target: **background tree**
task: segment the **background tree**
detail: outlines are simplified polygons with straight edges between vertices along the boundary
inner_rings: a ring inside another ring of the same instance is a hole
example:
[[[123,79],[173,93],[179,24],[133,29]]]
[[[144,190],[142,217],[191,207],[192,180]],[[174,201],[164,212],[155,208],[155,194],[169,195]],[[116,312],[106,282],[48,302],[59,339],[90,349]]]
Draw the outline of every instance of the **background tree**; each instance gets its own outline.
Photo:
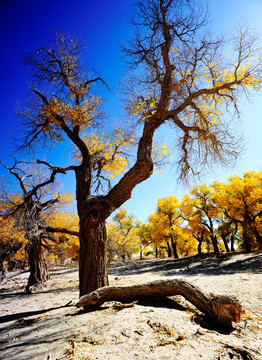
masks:
[[[6,271],[5,262],[12,259],[13,256],[22,248],[24,244],[23,231],[14,225],[14,219],[9,218],[5,218],[2,216],[0,216],[0,229],[1,233],[0,240],[0,282],[4,279],[6,275]],[[0,206],[0,214],[3,214],[4,208]]]
[[[217,201],[219,206],[223,209],[225,217],[230,221],[238,224],[242,231],[243,240],[245,249],[247,252],[251,251],[256,241],[258,247],[262,248],[262,235],[260,226],[262,213],[262,189],[261,185],[262,177],[262,172],[245,172],[243,177],[237,176],[232,176],[226,184],[217,183],[215,186],[217,193]]]
[[[24,162],[20,162],[15,159],[13,167],[8,167],[2,163],[2,164],[17,180],[20,188],[20,192],[11,196],[7,193],[2,192],[2,202],[3,211],[1,216],[4,221],[10,217],[14,223],[14,228],[23,230],[24,236],[27,240],[26,249],[29,265],[30,273],[26,289],[28,293],[31,287],[47,280],[48,278],[48,271],[43,252],[43,247],[48,247],[48,240],[55,241],[54,232],[62,232],[77,236],[78,232],[60,228],[58,229],[51,227],[48,223],[48,213],[55,205],[63,200],[59,195],[55,195],[48,186],[54,182],[56,172],[54,169],[49,178],[36,181],[37,185],[35,185],[35,169],[33,169],[33,173],[26,169]]]
[[[54,45],[39,49],[27,57],[27,63],[31,65],[38,84],[33,93],[34,97],[28,110],[23,113],[26,124],[24,147],[30,146],[41,138],[45,141],[58,142],[65,138],[70,139],[80,153],[79,162],[63,169],[59,168],[62,173],[73,169],[76,176],[76,194],[80,228],[79,232],[80,244],[79,264],[80,284],[80,296],[108,283],[106,264],[106,233],[105,222],[111,213],[129,199],[135,186],[148,178],[153,173],[154,165],[152,150],[154,133],[163,125],[169,123],[174,128],[179,168],[179,177],[185,179],[190,172],[197,174],[202,166],[218,161],[224,163],[237,155],[238,142],[235,137],[236,129],[230,130],[225,113],[230,109],[237,109],[237,101],[241,93],[245,93],[250,89],[260,90],[261,58],[254,40],[244,29],[240,29],[232,43],[232,57],[226,57],[223,48],[224,42],[220,39],[214,39],[204,31],[207,21],[197,4],[183,0],[148,0],[138,2],[134,9],[134,35],[124,50],[135,73],[128,85],[131,94],[127,106],[131,118],[136,118],[130,122],[132,128],[137,130],[139,139],[134,162],[130,162],[125,173],[109,192],[95,195],[93,186],[95,181],[103,180],[103,171],[108,164],[114,165],[120,159],[126,158],[117,142],[112,148],[111,156],[105,157],[104,148],[93,151],[89,141],[85,142],[84,130],[99,132],[98,124],[100,99],[93,93],[92,85],[103,80],[98,77],[88,77],[80,60],[81,45],[69,37],[59,36]],[[58,171],[58,167],[45,163],[53,170]],[[141,126],[135,126],[140,119]]]
[[[182,237],[182,231],[180,227],[182,220],[178,208],[179,204],[178,199],[174,196],[170,196],[165,198],[159,199],[157,204],[156,217],[155,219],[157,223],[159,233],[162,238],[166,240],[167,245],[168,249],[172,249],[174,258],[178,258],[178,244]]]
[[[125,208],[121,208],[113,218],[113,223],[110,223],[108,229],[108,234],[109,242],[108,246],[110,252],[111,248],[116,255],[118,259],[122,261],[130,260],[133,254],[140,252],[140,243],[139,238],[137,233],[137,229],[134,222],[134,216],[131,214],[127,214],[127,210]]]
[[[213,190],[206,185],[199,185],[194,187],[190,192],[191,196],[184,196],[180,209],[185,219],[189,220],[189,226],[191,227],[196,239],[198,239],[199,243],[199,247],[198,252],[200,252],[201,245],[203,240],[208,236],[210,238],[214,252],[218,254],[219,252],[217,234],[217,224],[220,212],[220,209],[214,201],[213,196]]]
[[[152,240],[150,232],[150,228],[149,224],[141,222],[142,221],[137,220],[135,223],[137,233],[138,239],[139,237],[140,249],[140,259],[144,258],[143,257],[143,252],[146,255],[153,253],[151,245],[152,245]]]
[[[165,229],[162,227],[160,227],[158,222],[159,220],[159,215],[156,210],[155,212],[148,217],[149,221],[149,229],[151,241],[156,253],[156,257],[158,257],[158,255],[163,253],[163,249],[164,250],[164,254],[166,253],[168,257],[172,257],[172,249],[170,245],[170,241],[169,237],[165,237],[165,235],[163,232]]]
[[[52,261],[59,262],[63,264],[66,259],[78,260],[79,254],[79,241],[78,236],[75,236],[68,233],[66,235],[63,231],[63,229],[69,229],[77,233],[79,229],[78,221],[78,217],[76,213],[71,212],[68,208],[68,203],[66,203],[67,209],[65,210],[62,206],[62,209],[57,209],[49,215],[49,221],[50,227],[58,230],[54,235],[56,240],[50,242],[48,252],[48,258]],[[58,231],[61,229],[61,232]]]
[[[199,212],[195,211],[195,210],[192,203],[193,199],[187,194],[185,195],[184,195],[181,202],[180,201],[179,210],[180,214],[182,218],[186,223],[185,228],[186,226],[186,231],[191,234],[198,243],[197,248],[198,254],[202,254],[202,246],[208,242],[209,233],[206,227],[203,225],[201,217]]]

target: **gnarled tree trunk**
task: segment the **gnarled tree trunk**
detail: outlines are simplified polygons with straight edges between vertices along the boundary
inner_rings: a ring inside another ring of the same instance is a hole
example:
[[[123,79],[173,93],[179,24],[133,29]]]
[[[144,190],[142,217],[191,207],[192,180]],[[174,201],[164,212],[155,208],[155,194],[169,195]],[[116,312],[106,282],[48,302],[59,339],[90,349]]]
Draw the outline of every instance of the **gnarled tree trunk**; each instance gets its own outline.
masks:
[[[232,296],[224,296],[206,295],[198,288],[183,280],[174,279],[176,280],[162,280],[140,285],[122,286],[109,286],[102,288],[100,288],[80,298],[77,307],[100,307],[104,302],[113,300],[120,301],[127,301],[152,296],[168,296],[181,295],[190,302],[198,309],[205,314],[214,327],[222,332],[229,333],[232,329],[232,322],[239,322],[241,317],[242,308],[238,300]]]
[[[30,288],[35,285],[39,284],[48,280],[49,276],[46,262],[43,253],[41,241],[38,237],[34,237],[29,240],[29,241],[26,247],[26,249],[28,257],[30,274],[28,280],[28,282],[26,288],[26,293],[30,292]]]

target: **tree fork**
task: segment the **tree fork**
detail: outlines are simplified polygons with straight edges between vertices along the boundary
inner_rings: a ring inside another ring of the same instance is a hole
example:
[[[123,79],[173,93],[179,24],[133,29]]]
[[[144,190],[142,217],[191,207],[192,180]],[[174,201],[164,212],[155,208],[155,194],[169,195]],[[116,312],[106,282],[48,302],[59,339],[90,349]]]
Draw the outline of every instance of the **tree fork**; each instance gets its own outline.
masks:
[[[81,297],[76,306],[80,307],[91,308],[100,307],[104,302],[114,300],[123,302],[140,298],[155,296],[168,296],[181,295],[205,315],[213,327],[224,333],[228,333],[233,329],[232,322],[238,323],[241,318],[242,307],[238,300],[233,296],[216,296],[212,294],[207,295],[198,288],[186,281],[177,279],[173,280],[164,280],[156,281],[144,284],[127,286],[106,286]]]

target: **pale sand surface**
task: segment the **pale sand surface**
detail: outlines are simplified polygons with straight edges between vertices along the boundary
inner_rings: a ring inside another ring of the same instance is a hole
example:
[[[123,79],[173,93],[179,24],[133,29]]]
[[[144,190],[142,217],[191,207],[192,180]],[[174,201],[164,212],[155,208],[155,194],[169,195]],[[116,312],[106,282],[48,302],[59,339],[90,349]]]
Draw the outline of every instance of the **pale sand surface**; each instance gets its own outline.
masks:
[[[239,299],[245,311],[240,324],[234,324],[234,331],[228,335],[222,334],[209,328],[207,324],[199,321],[199,315],[193,305],[178,296],[169,301],[154,299],[140,301],[133,306],[121,310],[113,308],[114,302],[106,302],[100,310],[85,313],[74,306],[78,300],[78,273],[76,268],[57,268],[51,271],[51,279],[39,291],[29,295],[22,293],[29,273],[21,274],[8,279],[1,284],[0,299],[0,359],[15,359],[19,360],[38,359],[94,359],[109,360],[120,359],[125,360],[137,359],[142,360],[172,359],[179,360],[262,359],[262,254],[238,254],[217,258],[213,256],[197,256],[180,259],[152,259],[111,265],[110,271],[110,285],[124,285],[175,278],[183,279],[197,286],[206,293],[234,295]],[[71,301],[71,305],[65,306]]]

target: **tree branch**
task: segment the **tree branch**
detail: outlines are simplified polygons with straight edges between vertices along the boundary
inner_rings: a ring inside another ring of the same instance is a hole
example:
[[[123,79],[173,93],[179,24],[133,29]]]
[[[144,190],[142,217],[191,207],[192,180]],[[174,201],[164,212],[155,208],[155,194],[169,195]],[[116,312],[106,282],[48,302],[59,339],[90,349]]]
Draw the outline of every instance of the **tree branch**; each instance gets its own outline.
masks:
[[[81,297],[77,305],[79,307],[100,307],[104,302],[114,300],[123,302],[136,299],[153,296],[168,296],[181,295],[203,313],[204,313],[214,326],[222,331],[227,333],[232,330],[232,322],[239,322],[241,317],[242,307],[237,299],[232,296],[223,296],[207,295],[198,288],[191,284],[183,280],[161,280],[139,285],[123,286],[108,286],[100,288],[95,291]]]

